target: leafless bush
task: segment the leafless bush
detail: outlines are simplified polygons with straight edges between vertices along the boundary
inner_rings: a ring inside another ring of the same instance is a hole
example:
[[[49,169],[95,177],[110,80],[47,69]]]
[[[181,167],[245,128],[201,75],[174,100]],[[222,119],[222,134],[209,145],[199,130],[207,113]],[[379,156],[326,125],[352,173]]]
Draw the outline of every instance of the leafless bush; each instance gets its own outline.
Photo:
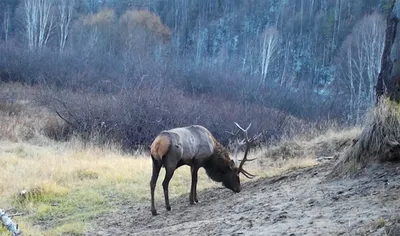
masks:
[[[139,146],[149,144],[156,134],[162,130],[180,126],[195,124],[200,124],[209,128],[224,144],[228,143],[230,136],[226,132],[234,127],[232,122],[247,123],[252,122],[254,132],[264,132],[264,140],[273,135],[278,135],[291,130],[286,128],[299,125],[303,122],[274,109],[270,109],[260,106],[247,106],[221,98],[204,96],[194,97],[172,87],[158,89],[144,86],[139,88],[121,92],[117,94],[101,94],[88,92],[52,91],[45,91],[41,97],[42,104],[48,107],[61,117],[75,133],[79,133],[84,139],[89,140],[95,137],[98,143],[111,142],[117,142],[127,149],[134,149]]]
[[[29,86],[24,86],[17,83],[10,83],[8,84],[3,84],[0,88],[0,138],[14,141],[23,140],[30,140],[42,136],[57,140],[64,140],[68,138],[72,135],[71,131],[65,123],[53,113],[44,108],[39,106],[34,102],[37,95],[37,88]]]

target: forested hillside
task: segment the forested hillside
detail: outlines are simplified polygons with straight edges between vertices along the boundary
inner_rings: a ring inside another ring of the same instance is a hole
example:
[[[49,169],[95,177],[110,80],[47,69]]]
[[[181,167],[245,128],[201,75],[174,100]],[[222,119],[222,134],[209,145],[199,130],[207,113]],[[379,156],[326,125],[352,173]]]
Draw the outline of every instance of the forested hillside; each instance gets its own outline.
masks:
[[[386,0],[345,1],[339,0],[90,0],[0,0],[0,79],[3,83],[13,81],[35,85],[43,89],[37,101],[57,112],[73,130],[87,133],[95,129],[103,134],[111,134],[118,140],[130,140],[128,144],[147,142],[154,133],[173,126],[197,123],[206,125],[220,137],[226,140],[227,136],[224,131],[232,127],[232,122],[254,122],[256,128],[269,134],[265,138],[284,133],[287,127],[296,127],[304,120],[310,121],[332,119],[348,124],[358,124],[362,122],[362,116],[375,100],[375,88],[384,41]]]

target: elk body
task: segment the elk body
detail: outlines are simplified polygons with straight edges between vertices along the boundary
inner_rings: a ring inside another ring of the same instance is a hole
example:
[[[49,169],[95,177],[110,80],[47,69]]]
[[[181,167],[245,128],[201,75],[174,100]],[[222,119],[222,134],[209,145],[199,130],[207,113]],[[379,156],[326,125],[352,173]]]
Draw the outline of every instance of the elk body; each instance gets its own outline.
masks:
[[[175,170],[182,165],[189,165],[191,169],[191,187],[189,197],[190,204],[194,204],[198,202],[197,193],[198,169],[203,167],[210,178],[217,182],[221,182],[227,188],[235,192],[241,192],[241,187],[239,177],[240,172],[248,178],[253,178],[254,176],[243,169],[243,165],[247,160],[247,154],[251,144],[255,139],[249,139],[247,135],[247,131],[250,126],[245,130],[236,124],[246,134],[246,138],[241,142],[237,142],[237,149],[247,143],[245,156],[238,167],[237,155],[235,161],[230,159],[228,152],[213,136],[205,127],[198,125],[176,128],[169,130],[162,131],[155,139],[151,145],[151,156],[153,163],[152,177],[150,182],[151,200],[151,211],[153,216],[157,215],[154,202],[154,192],[161,167],[164,167],[166,171],[164,180],[162,184],[164,193],[166,210],[171,210],[169,201],[168,186]]]

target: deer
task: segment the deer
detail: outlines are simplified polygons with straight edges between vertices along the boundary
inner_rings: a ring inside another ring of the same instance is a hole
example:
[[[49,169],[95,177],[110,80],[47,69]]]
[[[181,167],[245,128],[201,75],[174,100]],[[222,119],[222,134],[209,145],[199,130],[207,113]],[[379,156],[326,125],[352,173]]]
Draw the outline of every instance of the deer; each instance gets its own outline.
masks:
[[[184,165],[190,166],[191,176],[191,186],[189,196],[189,202],[192,206],[198,203],[197,192],[198,172],[200,167],[204,168],[209,178],[216,182],[222,182],[223,186],[231,190],[235,193],[239,193],[242,189],[240,184],[239,173],[243,174],[247,178],[252,179],[257,176],[246,171],[243,167],[246,162],[256,160],[247,158],[251,145],[261,136],[259,134],[249,139],[248,131],[252,123],[245,129],[235,122],[234,123],[239,129],[236,133],[228,132],[236,137],[236,148],[234,154],[234,160],[231,159],[227,149],[217,141],[208,129],[200,125],[193,125],[184,127],[180,127],[162,131],[155,138],[150,147],[152,163],[152,174],[150,182],[151,208],[151,212],[153,216],[158,215],[154,201],[154,193],[159,173],[162,167],[166,169],[164,179],[162,183],[166,210],[171,211],[168,189],[169,183],[176,169]],[[239,151],[245,144],[246,146],[243,159],[239,161],[237,157]],[[237,137],[239,131],[243,131],[245,137],[240,141]]]

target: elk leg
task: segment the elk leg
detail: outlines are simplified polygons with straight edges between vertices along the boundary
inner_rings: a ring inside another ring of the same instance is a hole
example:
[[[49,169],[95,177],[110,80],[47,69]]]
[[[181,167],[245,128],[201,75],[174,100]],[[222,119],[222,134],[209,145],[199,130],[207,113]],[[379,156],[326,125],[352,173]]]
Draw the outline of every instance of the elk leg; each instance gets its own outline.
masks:
[[[156,184],[162,164],[160,161],[156,160],[152,157],[153,163],[153,170],[151,179],[150,183],[151,195],[151,211],[153,216],[157,215],[157,212],[155,208],[154,199],[154,193],[156,185]]]
[[[192,181],[191,185],[191,189],[189,199],[190,204],[194,205],[192,204],[198,203],[197,194],[197,189],[198,173],[199,167],[195,165],[193,166],[191,166]]]
[[[166,172],[164,180],[162,184],[163,186],[165,201],[165,203],[167,211],[170,211],[171,209],[171,207],[169,201],[169,196],[168,189],[169,183],[174,173],[175,169],[175,166],[174,168],[170,168],[166,167]]]

